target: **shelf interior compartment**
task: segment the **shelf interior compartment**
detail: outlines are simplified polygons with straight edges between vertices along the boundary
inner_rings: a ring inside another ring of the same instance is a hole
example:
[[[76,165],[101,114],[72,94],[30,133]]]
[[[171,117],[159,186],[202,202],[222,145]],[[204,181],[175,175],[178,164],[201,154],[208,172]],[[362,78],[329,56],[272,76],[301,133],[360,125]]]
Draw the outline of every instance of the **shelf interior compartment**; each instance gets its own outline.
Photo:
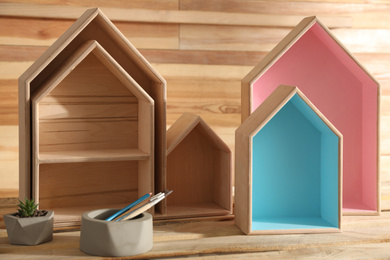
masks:
[[[128,149],[139,149],[139,122],[138,117],[139,113],[138,98],[114,75],[110,72],[92,52],[65,78],[49,93],[38,104],[39,126],[39,152],[45,154],[53,152],[59,155],[62,150],[65,155],[69,151],[107,150]]]
[[[267,123],[263,128],[252,137],[252,173],[252,231],[261,230],[284,229],[339,228],[340,207],[339,180],[339,138],[296,93]]]
[[[281,56],[275,56],[274,60],[271,65],[260,72],[258,78],[254,80],[252,87],[253,94],[251,111],[253,111],[281,84],[297,86],[343,135],[344,160],[343,165],[343,208],[352,211],[378,211],[378,205],[378,121],[378,102],[379,90],[378,83],[373,80],[368,73],[357,64],[351,57],[331,36],[320,24],[314,23],[306,32],[298,34],[299,38],[288,46]]]
[[[230,177],[229,173],[230,161],[230,152],[215,146],[215,142],[201,125],[197,124],[186,136],[168,155],[167,160],[167,188],[173,190],[172,195],[167,198],[167,216],[179,215],[185,216],[227,215],[230,210],[230,200],[228,195],[230,194]]]
[[[156,215],[155,218],[158,219],[173,218],[171,219],[178,218],[202,217],[213,216],[224,216],[229,214],[230,212],[228,209],[224,208],[219,205],[215,203],[209,202],[203,203],[199,202],[195,203],[172,204],[168,205],[167,211],[167,215]]]
[[[334,226],[320,217],[293,217],[289,218],[288,217],[284,218],[259,218],[255,219],[252,223],[252,229],[255,230],[293,230],[314,229],[326,229],[335,228]]]
[[[110,205],[125,204],[135,200],[142,194],[149,192],[149,190],[142,190],[143,185],[139,184],[148,180],[145,176],[139,174],[139,161],[122,161],[116,162],[112,162],[97,162],[53,164],[41,164],[39,171],[39,205],[41,209],[63,208],[89,206]]]

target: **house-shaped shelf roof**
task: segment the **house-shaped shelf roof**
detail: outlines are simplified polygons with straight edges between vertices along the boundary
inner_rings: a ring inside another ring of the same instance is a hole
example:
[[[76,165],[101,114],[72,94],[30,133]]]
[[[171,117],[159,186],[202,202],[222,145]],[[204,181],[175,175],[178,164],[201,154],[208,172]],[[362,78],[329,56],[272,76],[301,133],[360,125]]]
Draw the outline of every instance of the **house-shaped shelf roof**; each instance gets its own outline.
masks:
[[[139,100],[145,101],[153,104],[154,102],[152,98],[147,94],[145,90],[141,88],[135,80],[121,67],[101,45],[97,41],[91,40],[81,45],[61,66],[56,72],[52,74],[48,80],[34,93],[35,97],[34,102],[39,102],[50,93],[53,89],[57,87],[59,83],[67,77],[74,69],[90,55],[92,55],[98,59],[96,61],[101,63],[106,68]],[[91,71],[93,75],[97,72]]]
[[[198,126],[197,130],[202,132],[203,136],[202,137],[206,139],[209,144],[215,148],[226,152],[230,152],[229,148],[223,141],[206,123],[200,116],[188,113],[184,113],[169,129],[167,135],[167,156]]]
[[[31,169],[31,132],[30,113],[31,107],[30,103],[31,99],[30,95],[41,88],[42,84],[46,82],[55,71],[57,71],[68,57],[88,41],[93,40],[97,41],[112,57],[148,94],[154,100],[155,108],[155,159],[155,165],[156,177],[161,176],[165,172],[166,144],[166,82],[152,67],[148,62],[138,51],[99,9],[97,8],[88,10],[37,60],[19,79],[19,120],[20,158],[19,162],[20,182],[20,197],[30,197],[31,193],[30,179]],[[158,186],[159,180],[156,180]]]
[[[230,149],[216,133],[197,115],[186,113],[181,116],[167,131],[167,168],[166,187],[175,191],[168,199],[167,204],[167,217],[175,216],[188,217],[201,216],[224,215],[231,213],[232,207],[232,184],[231,153]]]
[[[153,99],[138,84],[104,49],[98,42],[90,40],[84,43],[57,69],[41,87],[34,92],[31,97],[33,121],[33,143],[38,141],[39,134],[37,130],[40,124],[46,124],[52,133],[58,137],[58,133],[67,129],[66,139],[63,135],[60,142],[51,136],[46,144],[32,145],[36,156],[43,160],[46,156],[51,162],[62,153],[62,163],[68,160],[75,161],[78,157],[80,161],[103,160],[106,153],[111,161],[115,158],[123,160],[129,154],[133,154],[128,158],[133,158],[136,152],[140,158],[148,156],[153,147],[148,147],[153,143],[151,139],[147,143],[140,141],[146,138],[139,138],[137,133],[141,134],[147,133],[147,129],[154,130],[146,125],[153,124]],[[112,128],[105,131],[94,129],[83,129],[84,134],[80,135],[80,130],[72,129],[71,125],[74,124],[76,128],[80,128],[80,124],[87,125],[88,120],[101,127],[110,120]],[[46,98],[56,88],[61,88],[47,100],[45,105],[38,109],[40,102]],[[59,124],[60,120],[65,120],[64,125]],[[148,133],[149,138],[153,138],[153,134]],[[71,131],[75,131],[75,135],[71,135]],[[69,158],[64,154],[69,153]],[[99,150],[104,152],[94,151],[90,150]],[[124,150],[119,152],[120,147]],[[39,150],[43,145],[44,149]],[[51,153],[45,154],[48,150]],[[106,149],[111,149],[111,153]]]
[[[378,83],[351,54],[316,17],[308,17],[301,21],[242,81],[242,122],[280,85],[289,85],[298,86],[313,103],[344,136],[343,209],[345,214],[376,214],[380,211],[379,182],[379,105],[380,88]]]
[[[290,86],[280,86],[248,117],[236,131],[235,188],[235,211],[236,223],[246,234],[259,233],[286,233],[307,232],[311,230],[318,232],[338,231],[340,227],[341,199],[342,135],[313,105],[298,88]]]

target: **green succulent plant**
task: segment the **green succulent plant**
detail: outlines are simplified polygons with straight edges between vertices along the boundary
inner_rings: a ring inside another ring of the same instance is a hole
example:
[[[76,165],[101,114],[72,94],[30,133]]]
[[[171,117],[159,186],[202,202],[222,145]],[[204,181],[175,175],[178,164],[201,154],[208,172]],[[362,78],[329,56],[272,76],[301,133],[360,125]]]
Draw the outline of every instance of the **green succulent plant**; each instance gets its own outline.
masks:
[[[19,200],[18,208],[19,206],[18,212],[20,217],[30,217],[34,216],[35,211],[36,211],[39,204],[35,204],[35,203],[34,199],[29,200],[26,198],[24,204],[23,202]]]

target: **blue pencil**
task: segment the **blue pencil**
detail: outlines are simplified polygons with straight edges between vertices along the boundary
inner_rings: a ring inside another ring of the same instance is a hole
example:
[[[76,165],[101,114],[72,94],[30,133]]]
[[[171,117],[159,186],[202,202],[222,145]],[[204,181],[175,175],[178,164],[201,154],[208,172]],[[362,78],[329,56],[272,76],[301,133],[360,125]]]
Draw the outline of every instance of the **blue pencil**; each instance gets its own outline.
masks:
[[[151,193],[148,193],[143,196],[130,204],[117,212],[111,216],[106,219],[106,221],[110,221],[112,220],[123,213],[142,202],[151,196]]]

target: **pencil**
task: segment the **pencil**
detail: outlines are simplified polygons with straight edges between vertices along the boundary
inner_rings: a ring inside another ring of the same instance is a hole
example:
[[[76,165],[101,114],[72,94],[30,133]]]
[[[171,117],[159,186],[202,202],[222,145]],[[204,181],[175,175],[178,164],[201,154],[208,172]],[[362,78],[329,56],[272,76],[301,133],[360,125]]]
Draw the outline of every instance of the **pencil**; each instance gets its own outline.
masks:
[[[116,220],[117,221],[123,221],[134,218],[135,217],[149,209],[158,203],[172,193],[172,189],[171,191],[164,191],[162,194],[152,201],[151,201],[144,205],[132,211],[126,215]]]
[[[118,221],[118,219],[119,219],[126,215],[130,212],[131,212],[156,199],[163,195],[165,195],[161,192],[151,197],[148,201],[147,199],[138,204],[133,206],[133,207],[127,209],[126,211],[119,215],[114,218],[113,221]]]
[[[159,202],[165,198],[165,196],[161,196],[161,197],[142,206],[131,212],[125,216],[117,220],[118,221],[124,221],[135,217],[151,208],[151,207],[155,205]]]
[[[106,221],[110,221],[117,217],[121,215],[125,212],[142,202],[151,196],[151,193],[148,193],[143,196],[130,204],[117,212],[106,219]]]

